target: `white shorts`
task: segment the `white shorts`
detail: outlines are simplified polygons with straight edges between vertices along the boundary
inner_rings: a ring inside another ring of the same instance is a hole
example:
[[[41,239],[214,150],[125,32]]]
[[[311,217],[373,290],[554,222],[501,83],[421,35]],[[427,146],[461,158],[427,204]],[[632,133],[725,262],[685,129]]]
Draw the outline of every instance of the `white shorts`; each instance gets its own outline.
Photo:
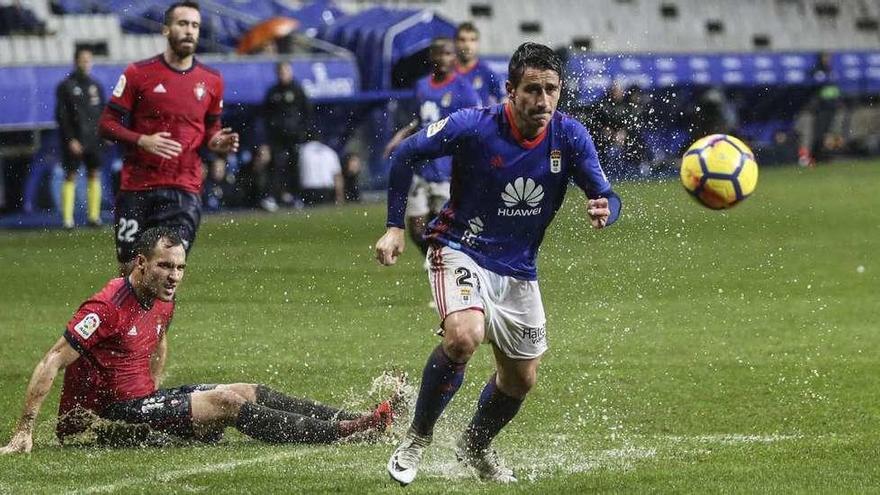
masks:
[[[466,309],[482,310],[485,318],[485,339],[492,342],[507,356],[513,359],[531,359],[541,356],[548,348],[546,333],[546,318],[537,281],[522,280],[498,274],[483,268],[465,253],[445,246],[441,248],[430,247],[427,255],[430,265],[429,278],[434,298],[441,321],[449,314]]]
[[[405,217],[423,217],[429,214],[434,214],[438,213],[449,199],[450,195],[450,182],[429,182],[419,175],[415,174],[408,195]]]

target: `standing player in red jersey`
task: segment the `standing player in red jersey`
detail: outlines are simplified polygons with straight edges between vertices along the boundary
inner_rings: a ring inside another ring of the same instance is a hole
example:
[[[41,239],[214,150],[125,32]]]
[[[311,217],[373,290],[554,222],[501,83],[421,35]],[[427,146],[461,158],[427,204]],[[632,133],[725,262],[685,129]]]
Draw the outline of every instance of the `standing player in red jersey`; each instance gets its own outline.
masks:
[[[165,52],[152,58],[129,65],[115,86],[111,98],[100,119],[99,128],[103,137],[123,144],[126,148],[115,212],[115,232],[117,255],[124,274],[130,272],[134,241],[144,229],[158,225],[167,225],[177,229],[184,241],[187,252],[192,247],[201,218],[202,163],[197,151],[204,145],[211,151],[220,154],[237,151],[240,137],[229,128],[221,128],[220,120],[223,104],[223,82],[220,74],[197,61],[194,56],[198,41],[201,18],[197,2],[186,1],[172,4],[165,12],[163,32],[169,42]]]
[[[7,446],[0,449],[0,454],[32,451],[34,424],[40,407],[60,370],[65,369],[56,433],[62,444],[69,436],[88,430],[95,415],[107,420],[139,425],[187,439],[202,441],[218,441],[226,427],[233,426],[246,435],[271,443],[329,443],[359,432],[388,429],[393,421],[391,400],[382,402],[372,413],[361,415],[282,394],[264,385],[242,383],[215,385],[189,385],[168,389],[157,389],[165,363],[168,330],[175,308],[174,295],[183,276],[186,255],[180,237],[174,229],[162,226],[145,230],[135,244],[134,268],[128,277],[112,279],[104,288],[81,305],[67,325],[63,334],[35,368],[27,389],[23,413]]]

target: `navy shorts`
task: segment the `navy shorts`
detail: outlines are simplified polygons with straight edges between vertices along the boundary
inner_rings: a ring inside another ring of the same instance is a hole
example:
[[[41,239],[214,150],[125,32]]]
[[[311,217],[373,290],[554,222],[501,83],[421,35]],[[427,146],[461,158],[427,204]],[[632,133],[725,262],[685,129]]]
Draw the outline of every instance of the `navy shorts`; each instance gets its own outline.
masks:
[[[178,189],[157,189],[146,191],[121,191],[117,194],[115,209],[115,226],[114,230],[117,255],[119,263],[126,263],[134,258],[134,244],[141,232],[152,227],[165,226],[176,229],[183,240],[185,249],[189,252],[194,242],[201,217],[201,200],[198,195]]]
[[[105,408],[100,415],[104,419],[134,424],[147,424],[151,429],[186,439],[196,439],[192,421],[191,396],[192,392],[216,389],[217,384],[196,384],[167,389],[160,389],[149,396],[138,399],[116,402]],[[219,438],[209,438],[208,440],[219,440]]]

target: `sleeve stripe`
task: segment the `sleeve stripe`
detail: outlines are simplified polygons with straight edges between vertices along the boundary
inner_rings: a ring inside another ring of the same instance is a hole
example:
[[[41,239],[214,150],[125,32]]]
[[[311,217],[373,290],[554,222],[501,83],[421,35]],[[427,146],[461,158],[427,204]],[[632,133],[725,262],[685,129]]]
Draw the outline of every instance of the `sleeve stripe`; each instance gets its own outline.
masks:
[[[130,114],[130,110],[117,103],[113,102],[109,102],[107,105],[118,112],[123,114],[123,116],[128,116],[126,115]]]
[[[67,342],[81,355],[85,357],[90,357],[88,350],[84,348],[80,342],[70,333],[69,329],[65,329],[64,334],[63,334]]]

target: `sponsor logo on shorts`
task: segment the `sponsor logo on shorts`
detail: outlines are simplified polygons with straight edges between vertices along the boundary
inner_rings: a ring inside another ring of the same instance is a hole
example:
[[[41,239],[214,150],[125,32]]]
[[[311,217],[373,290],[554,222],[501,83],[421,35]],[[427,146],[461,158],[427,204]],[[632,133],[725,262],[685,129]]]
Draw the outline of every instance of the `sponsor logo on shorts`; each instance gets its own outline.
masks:
[[[544,341],[546,337],[546,332],[545,327],[537,327],[535,328],[525,328],[521,330],[521,335],[522,339],[529,339],[534,346]]]
[[[151,411],[165,407],[165,397],[160,397],[156,398],[146,399],[142,404],[140,409],[142,413],[147,413]]]
[[[501,195],[502,200],[507,208],[500,208],[496,211],[499,216],[531,216],[540,214],[542,210],[540,204],[544,197],[543,187],[530,178],[519,177],[513,183],[508,183]]]
[[[95,313],[89,313],[78,323],[74,327],[74,329],[85,341],[99,328],[101,321],[99,316]]]

